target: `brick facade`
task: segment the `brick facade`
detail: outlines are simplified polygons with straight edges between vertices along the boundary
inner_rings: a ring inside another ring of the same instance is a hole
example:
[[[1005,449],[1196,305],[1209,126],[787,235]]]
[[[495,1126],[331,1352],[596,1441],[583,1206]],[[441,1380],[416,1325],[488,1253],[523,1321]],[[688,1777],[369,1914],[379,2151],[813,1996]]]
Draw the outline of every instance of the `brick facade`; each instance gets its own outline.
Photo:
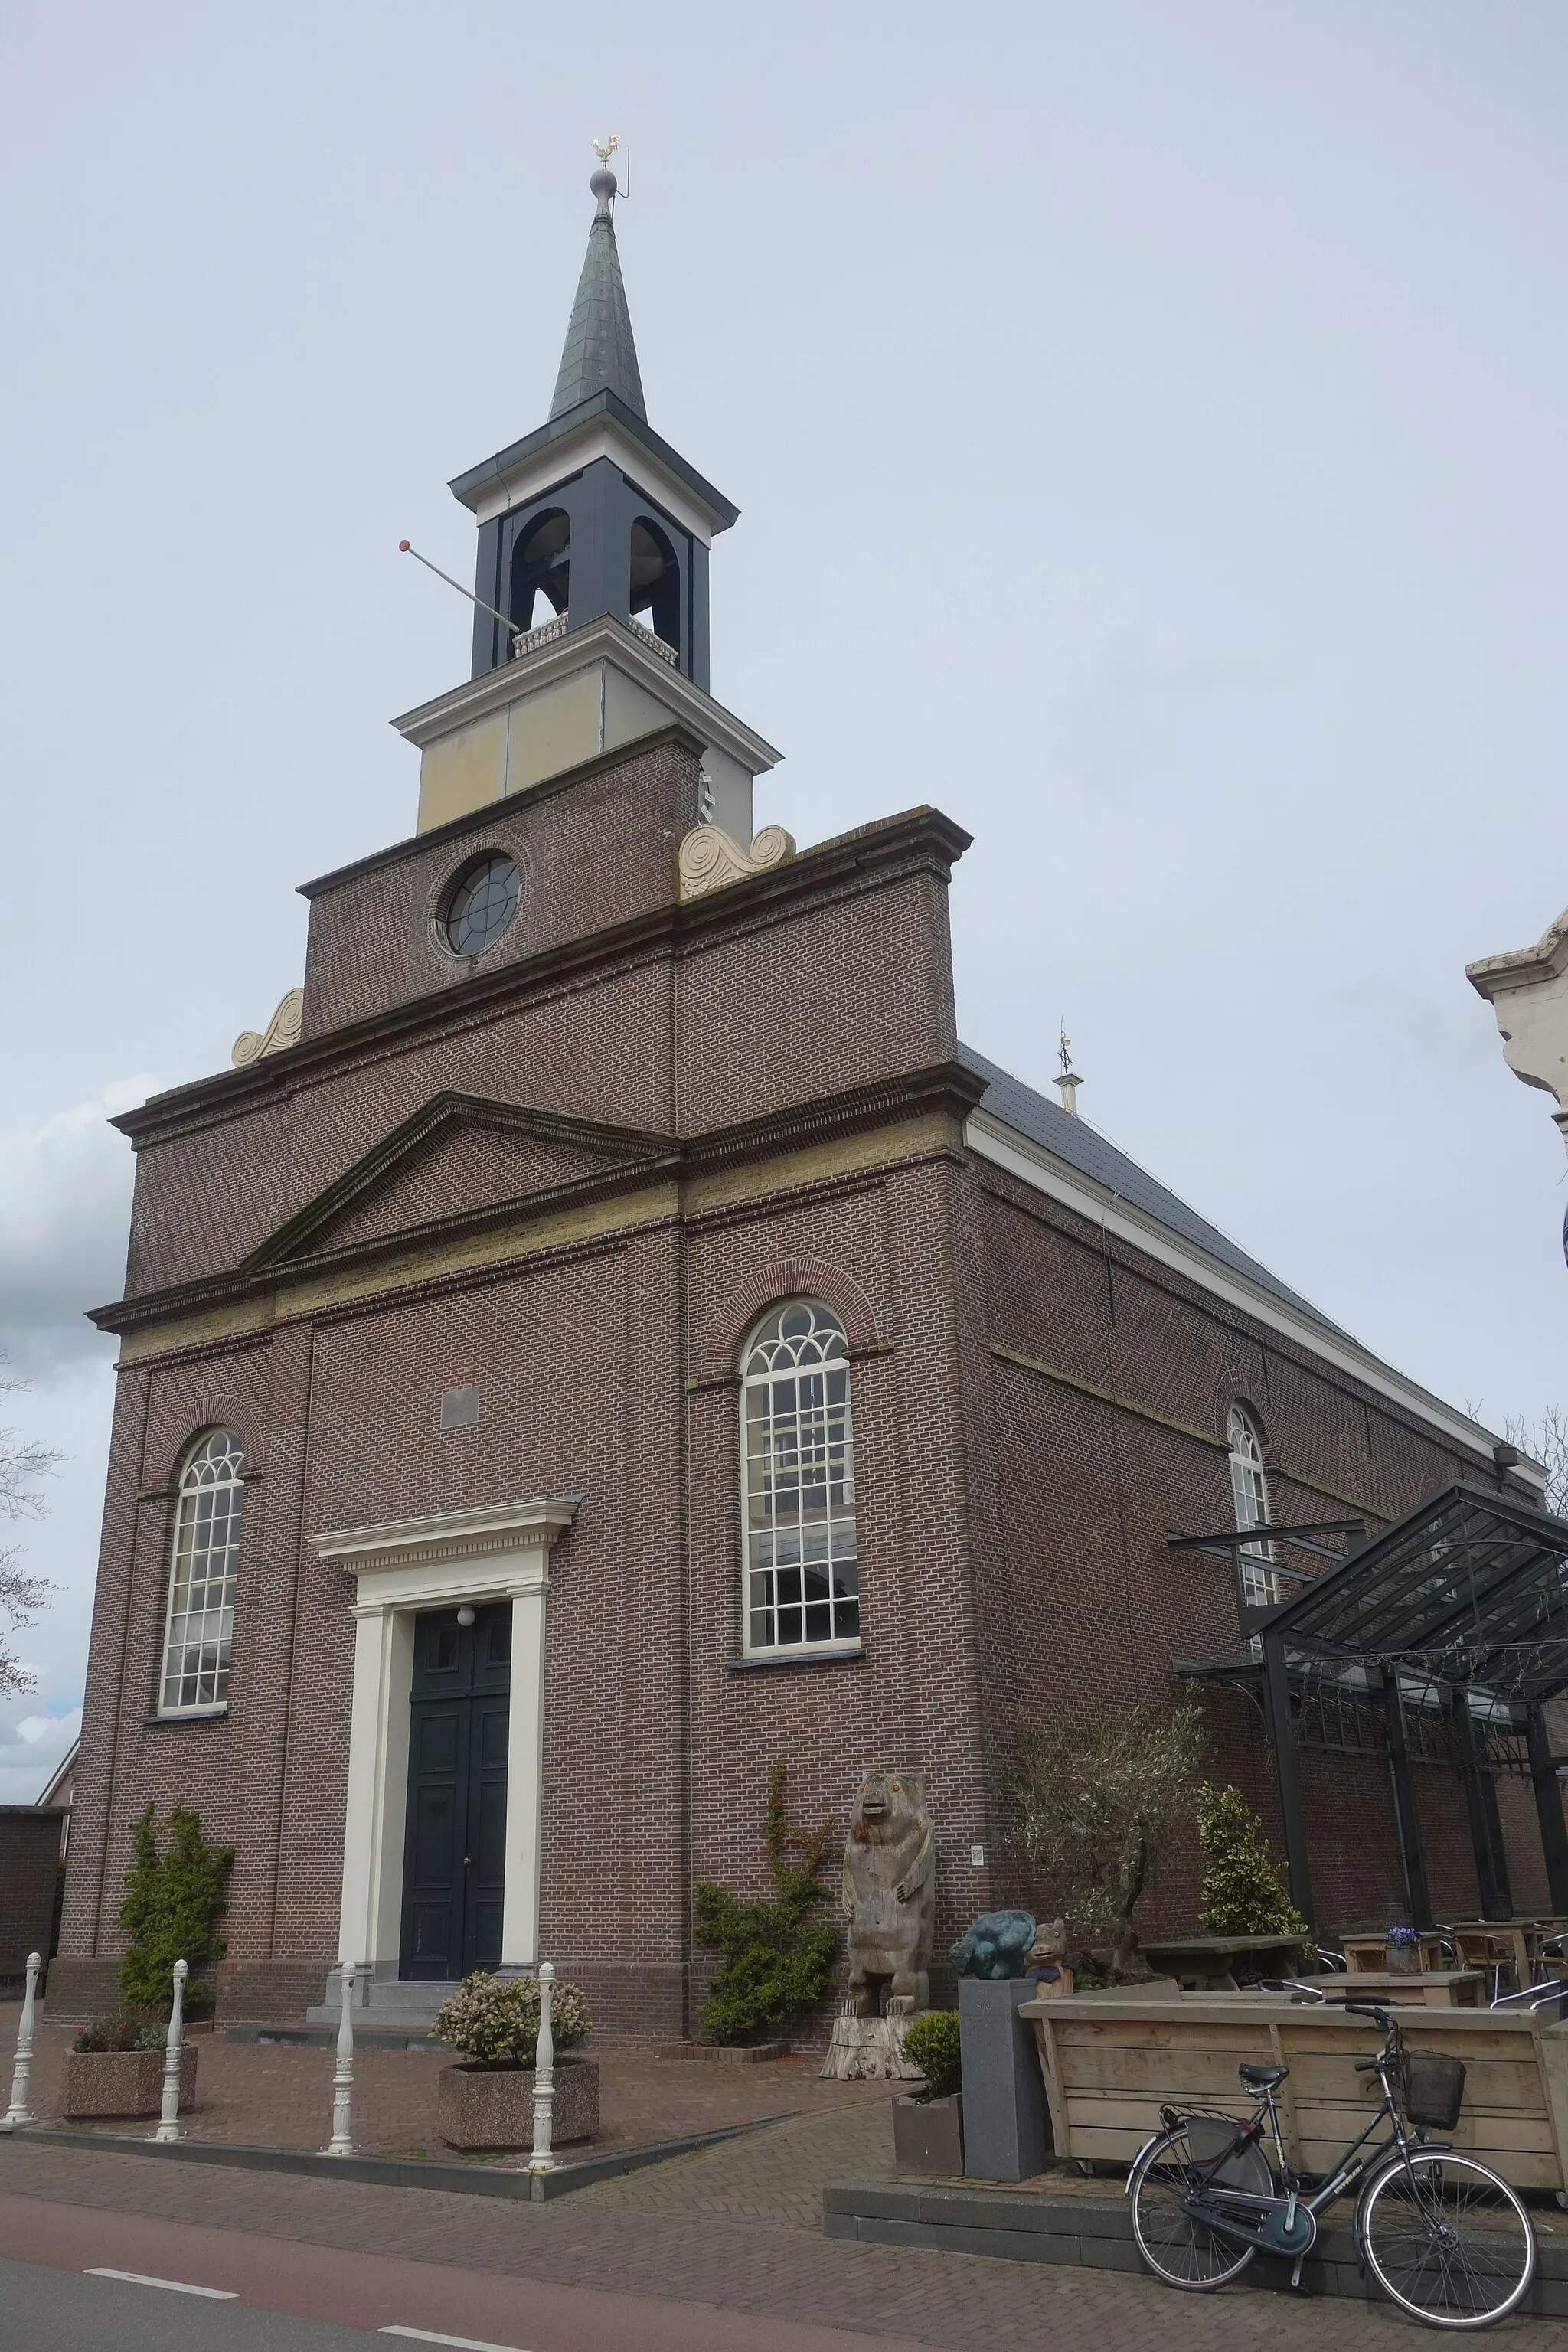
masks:
[[[0,1985],[12,1986],[24,1982],[28,1955],[37,1950],[46,1965],[49,1961],[58,1894],[63,1813],[59,1809],[37,1807],[0,1807]]]
[[[1166,1552],[1165,1530],[1231,1524],[1225,1416],[1242,1399],[1261,1430],[1279,1517],[1396,1516],[1457,1474],[1493,1475],[1410,1412],[974,1155],[963,1124],[984,1085],[957,1057],[945,888],[966,837],[930,809],[869,826],[707,899],[677,903],[674,851],[696,813],[698,747],[679,730],[313,886],[302,1041],[294,1048],[160,1097],[123,1120],[139,1153],[127,1301],[104,1318],[124,1335],[61,1948],[85,1999],[119,1948],[113,1920],[135,1815],[179,1798],[237,1851],[220,2000],[229,2015],[289,2014],[318,1995],[337,1946],[353,1644],[353,1580],[310,1549],[309,1535],[544,1494],[584,1497],[552,1560],[545,1684],[542,1948],[585,1986],[612,2033],[669,2039],[691,2029],[693,1880],[756,1884],[768,1768],[784,1758],[796,1817],[843,1816],[860,1770],[880,1761],[923,1770],[938,1825],[938,1955],[975,1910],[1028,1892],[1010,1832],[1005,1765],[1016,1717],[1173,1696],[1172,1661],[1237,1648],[1235,1592],[1217,1562]],[[742,1658],[739,1382],[742,1343],[763,1311],[795,1295],[831,1304],[850,1339],[861,1551],[862,1654],[753,1664]],[[216,1423],[237,1433],[247,1477],[228,1713],[206,1721],[158,1721],[155,1712],[177,1474],[192,1439]],[[1381,1915],[1400,1885],[1385,1769],[1311,1754],[1304,1764],[1323,1922]],[[519,917],[486,955],[458,967],[436,930],[444,894],[476,853],[500,847],[524,875]],[[1435,1895],[1473,1912],[1474,1875],[1458,1780],[1431,1768],[1420,1773]],[[1212,1699],[1216,1765],[1271,1816],[1272,1773],[1246,1701]],[[1147,1924],[1192,1924],[1195,1857],[1180,1845],[1162,1860]],[[1531,1811],[1504,1805],[1516,1890],[1541,1875]],[[440,1394],[475,1383],[479,1423],[443,1431]]]

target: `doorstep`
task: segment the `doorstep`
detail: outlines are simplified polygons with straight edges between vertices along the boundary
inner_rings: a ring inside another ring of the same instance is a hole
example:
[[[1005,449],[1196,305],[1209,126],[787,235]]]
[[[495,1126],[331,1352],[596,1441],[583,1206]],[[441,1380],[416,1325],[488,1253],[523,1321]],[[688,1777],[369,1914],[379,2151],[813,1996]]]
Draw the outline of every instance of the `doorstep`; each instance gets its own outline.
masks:
[[[1004,2187],[966,2188],[873,2181],[824,2188],[824,2234],[830,2238],[1129,2273],[1152,2280],[1136,2250],[1126,2196],[1013,2190]],[[1303,2271],[1303,2284],[1311,2294],[1384,2301],[1373,2283],[1361,2275],[1348,2210],[1346,2221],[1325,2226]],[[1540,2232],[1536,2281],[1520,2311],[1543,2316],[1568,2317],[1568,2238],[1554,2232]],[[1290,2263],[1261,2255],[1242,2273],[1236,2287],[1289,2292]]]

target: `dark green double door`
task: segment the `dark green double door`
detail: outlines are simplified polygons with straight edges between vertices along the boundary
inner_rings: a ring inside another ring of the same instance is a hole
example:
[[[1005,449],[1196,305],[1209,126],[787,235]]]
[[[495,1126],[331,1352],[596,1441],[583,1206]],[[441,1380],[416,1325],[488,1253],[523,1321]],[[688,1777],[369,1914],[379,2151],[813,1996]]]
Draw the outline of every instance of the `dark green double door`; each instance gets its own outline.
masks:
[[[416,1621],[400,1969],[403,1979],[449,1982],[500,1965],[504,1891],[511,1610],[508,1602],[477,1610],[472,1625],[461,1625],[456,1610],[423,1613]]]

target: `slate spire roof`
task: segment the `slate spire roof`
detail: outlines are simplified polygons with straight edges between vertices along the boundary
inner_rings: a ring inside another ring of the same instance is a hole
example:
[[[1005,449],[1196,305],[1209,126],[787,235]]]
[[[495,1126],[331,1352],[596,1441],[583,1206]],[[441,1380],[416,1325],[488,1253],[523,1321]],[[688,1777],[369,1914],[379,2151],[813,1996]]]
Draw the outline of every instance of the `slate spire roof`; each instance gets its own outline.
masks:
[[[552,421],[608,388],[646,424],[647,415],[627,303],[617,253],[612,210],[617,184],[614,173],[605,167],[594,173],[590,184],[598,207],[590,228],[587,249],[567,331],[551,413]]]

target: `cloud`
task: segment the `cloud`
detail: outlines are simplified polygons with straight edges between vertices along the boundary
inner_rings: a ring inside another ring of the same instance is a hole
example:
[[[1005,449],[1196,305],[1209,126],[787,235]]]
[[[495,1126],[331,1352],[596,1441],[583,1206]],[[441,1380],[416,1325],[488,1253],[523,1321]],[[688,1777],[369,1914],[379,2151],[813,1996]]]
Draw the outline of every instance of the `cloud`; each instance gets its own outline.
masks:
[[[1057,711],[1051,743],[1057,765],[1095,795],[1113,803],[1131,798],[1159,766],[1174,714],[1194,701],[1265,689],[1276,682],[1262,664],[1204,657],[1169,664],[1157,658],[1131,631],[1121,631],[1109,640],[1079,687],[1066,697]]]
[[[79,1706],[55,1717],[32,1715],[9,1722],[0,1716],[0,1803],[34,1804],[78,1735],[82,1722]]]
[[[102,1344],[84,1318],[84,1309],[117,1297],[122,1286],[132,1178],[132,1156],[126,1140],[106,1123],[110,1116],[142,1103],[158,1082],[142,1074],[107,1085],[100,1095],[48,1117],[39,1125],[0,1133],[0,1344],[10,1370],[25,1376],[47,1371],[100,1352]]]

